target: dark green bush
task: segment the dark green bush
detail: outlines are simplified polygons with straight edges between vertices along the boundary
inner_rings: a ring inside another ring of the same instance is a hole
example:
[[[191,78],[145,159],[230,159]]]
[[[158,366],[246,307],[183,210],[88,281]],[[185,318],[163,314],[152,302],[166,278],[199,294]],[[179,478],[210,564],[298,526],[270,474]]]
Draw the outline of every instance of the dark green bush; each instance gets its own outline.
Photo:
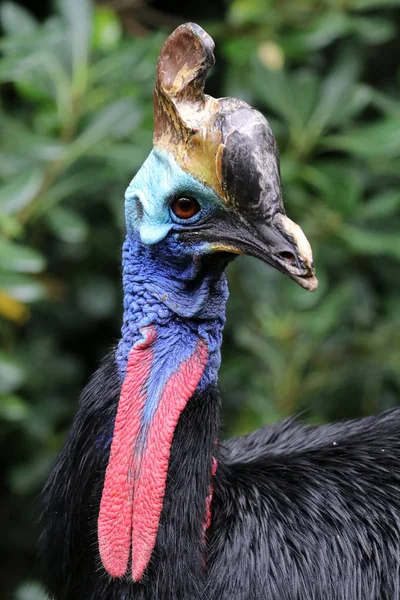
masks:
[[[313,246],[320,289],[308,295],[289,280],[250,259],[238,259],[230,269],[231,291],[221,373],[227,434],[242,432],[289,414],[303,412],[303,418],[317,422],[374,413],[400,403],[400,189],[399,26],[400,0],[307,1],[303,0],[235,0],[228,6],[225,22],[200,22],[217,39],[218,75],[209,79],[213,94],[240,96],[262,110],[271,122],[280,146],[284,199],[289,215],[302,225]],[[151,149],[153,80],[157,55],[168,30],[134,38],[125,35],[117,15],[104,5],[94,10],[89,0],[59,0],[53,15],[41,24],[17,4],[3,3],[0,16],[4,34],[0,42],[0,313],[1,321],[0,386],[0,438],[2,462],[2,586],[5,598],[35,600],[41,596],[39,585],[25,583],[38,577],[34,563],[37,508],[35,499],[75,413],[78,393],[99,360],[118,337],[121,314],[120,248],[123,237],[123,196],[126,186]]]

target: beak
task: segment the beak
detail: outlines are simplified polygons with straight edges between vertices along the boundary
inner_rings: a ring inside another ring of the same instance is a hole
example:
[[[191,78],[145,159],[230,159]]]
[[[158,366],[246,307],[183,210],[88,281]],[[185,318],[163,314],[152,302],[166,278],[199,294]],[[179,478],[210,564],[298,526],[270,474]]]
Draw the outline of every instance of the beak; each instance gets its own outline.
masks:
[[[319,282],[315,276],[315,272],[311,247],[302,229],[285,215],[278,213],[270,225],[260,224],[256,228],[258,234],[256,239],[251,240],[247,253],[260,259],[286,274],[303,288],[309,291],[316,291]]]
[[[217,251],[223,250],[237,254],[246,254],[257,258],[286,274],[303,288],[309,291],[315,291],[319,285],[315,273],[311,248],[308,240],[299,226],[282,213],[277,213],[271,222],[251,225],[242,218],[240,222],[229,219],[224,228],[219,228],[218,234],[213,239],[218,239],[217,243],[211,241],[211,236],[207,238],[211,242],[208,247],[210,250]]]

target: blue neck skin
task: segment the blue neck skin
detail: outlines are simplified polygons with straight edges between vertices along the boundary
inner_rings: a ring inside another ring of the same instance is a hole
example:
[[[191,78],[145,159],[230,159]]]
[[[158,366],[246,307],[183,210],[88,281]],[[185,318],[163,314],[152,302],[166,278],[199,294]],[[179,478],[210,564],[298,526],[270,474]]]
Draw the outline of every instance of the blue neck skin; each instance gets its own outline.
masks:
[[[154,350],[154,363],[157,373],[150,385],[155,388],[148,390],[149,401],[146,406],[145,420],[150,420],[155,409],[159,393],[169,376],[181,362],[189,357],[200,336],[207,342],[209,355],[208,362],[197,389],[202,391],[216,382],[220,361],[220,349],[222,341],[222,332],[225,321],[225,307],[228,295],[227,283],[224,269],[228,261],[220,256],[201,254],[179,242],[178,234],[170,233],[165,239],[154,245],[148,245],[142,242],[139,233],[129,231],[123,247],[123,274],[124,308],[122,335],[116,354],[121,381],[125,378],[128,356],[134,344],[143,338],[142,327],[156,326],[157,338]]]

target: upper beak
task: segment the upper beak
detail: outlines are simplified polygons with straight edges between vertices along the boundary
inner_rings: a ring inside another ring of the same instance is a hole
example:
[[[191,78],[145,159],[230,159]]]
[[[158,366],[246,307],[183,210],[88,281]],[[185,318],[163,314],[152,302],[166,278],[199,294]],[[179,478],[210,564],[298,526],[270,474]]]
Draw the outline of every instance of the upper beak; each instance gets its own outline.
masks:
[[[309,243],[301,228],[282,213],[277,213],[270,223],[260,223],[249,225],[247,221],[233,224],[232,221],[225,231],[219,231],[218,243],[211,243],[211,250],[224,250],[240,254],[247,254],[260,259],[286,274],[306,290],[313,291],[317,289],[318,283],[315,273],[311,248]]]
[[[261,259],[286,274],[306,290],[315,291],[318,286],[318,281],[315,276],[315,272],[311,247],[302,229],[285,215],[278,213],[274,218],[271,224],[259,224],[256,228],[258,235],[250,241],[247,253]]]

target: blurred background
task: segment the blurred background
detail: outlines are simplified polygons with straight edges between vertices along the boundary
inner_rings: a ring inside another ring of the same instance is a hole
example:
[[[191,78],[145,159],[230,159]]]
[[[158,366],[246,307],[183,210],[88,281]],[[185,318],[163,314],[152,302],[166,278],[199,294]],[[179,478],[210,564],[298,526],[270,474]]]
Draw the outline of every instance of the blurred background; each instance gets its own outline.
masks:
[[[251,259],[239,258],[229,269],[231,295],[223,351],[221,380],[224,402],[224,434],[239,434],[294,413],[313,423],[372,414],[400,404],[400,90],[400,0],[200,0],[183,9],[180,1],[113,0],[96,3],[85,0],[60,0],[56,2],[2,2],[0,9],[0,387],[1,538],[0,599],[37,600],[43,597],[35,559],[37,496],[76,412],[78,393],[119,334],[121,315],[120,249],[123,236],[123,197],[126,186],[151,149],[153,81],[157,56],[165,37],[180,23],[194,19],[215,38],[217,63],[206,88],[213,96],[238,96],[261,110],[270,121],[280,147],[284,197],[288,214],[302,226],[313,247],[320,287],[309,295],[284,276]]]

